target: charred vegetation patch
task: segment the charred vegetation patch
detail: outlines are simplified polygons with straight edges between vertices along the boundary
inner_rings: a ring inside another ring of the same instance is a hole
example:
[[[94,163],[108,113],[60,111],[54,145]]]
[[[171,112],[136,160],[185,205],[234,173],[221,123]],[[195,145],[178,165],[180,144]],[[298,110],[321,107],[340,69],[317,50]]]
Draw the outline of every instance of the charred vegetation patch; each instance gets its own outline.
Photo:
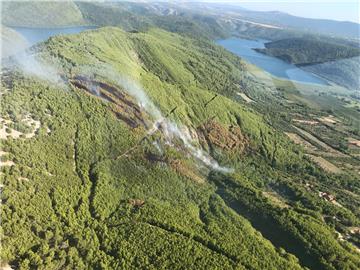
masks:
[[[203,147],[207,146],[210,148],[216,147],[226,152],[231,153],[237,152],[238,153],[243,153],[246,149],[249,144],[249,140],[242,132],[239,126],[231,125],[227,127],[221,124],[212,118],[197,128],[197,132],[199,137],[199,140]]]
[[[119,119],[123,121],[132,128],[136,128],[142,126],[146,126],[146,116],[138,104],[134,101],[132,97],[125,93],[120,87],[116,87],[107,83],[92,79],[85,76],[77,75],[70,80],[70,83],[74,86],[80,89],[85,90],[87,94],[95,95],[104,100],[111,103],[112,106],[110,106],[111,110],[115,115]]]
[[[154,153],[150,151],[145,151],[145,158],[151,162],[153,163],[160,162],[166,162],[168,161],[167,158],[162,155],[155,153]]]

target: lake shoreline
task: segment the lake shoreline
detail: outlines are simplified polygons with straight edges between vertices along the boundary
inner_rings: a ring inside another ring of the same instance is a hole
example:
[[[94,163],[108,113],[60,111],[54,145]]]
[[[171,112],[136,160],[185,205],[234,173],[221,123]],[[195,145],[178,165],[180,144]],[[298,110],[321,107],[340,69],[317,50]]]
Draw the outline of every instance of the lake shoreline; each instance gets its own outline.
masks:
[[[279,79],[293,81],[299,83],[323,85],[326,86],[331,85],[328,79],[320,77],[319,75],[287,62],[282,59],[259,52],[259,50],[264,49],[265,47],[266,40],[259,39],[255,40],[244,39],[236,37],[231,37],[231,38],[215,41],[216,44],[237,55],[247,62],[256,66],[266,72]]]

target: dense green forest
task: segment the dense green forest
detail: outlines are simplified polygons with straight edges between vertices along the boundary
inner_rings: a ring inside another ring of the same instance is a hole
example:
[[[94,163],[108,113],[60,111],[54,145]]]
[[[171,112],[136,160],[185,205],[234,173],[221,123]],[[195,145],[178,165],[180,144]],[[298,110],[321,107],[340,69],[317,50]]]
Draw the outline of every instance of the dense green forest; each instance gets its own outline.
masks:
[[[279,109],[270,109],[277,104],[281,109],[284,95],[305,99],[289,87],[261,82],[252,73],[252,67],[224,49],[205,39],[193,39],[159,29],[127,32],[117,27],[107,27],[72,35],[52,38],[32,48],[31,52],[48,71],[56,70],[56,78],[45,72],[32,75],[15,68],[2,70],[1,124],[8,136],[1,140],[2,182],[2,260],[18,269],[296,269],[360,269],[360,257],[353,243],[340,239],[339,235],[350,235],[351,228],[360,226],[359,200],[360,188],[359,175],[345,169],[340,175],[326,172],[309,159],[301,147],[293,143],[282,132],[288,122]],[[310,114],[321,111],[302,102],[289,103],[293,110]],[[241,101],[238,96],[239,90],[257,100],[254,106]],[[319,191],[335,195],[341,207],[318,196]],[[31,126],[24,124],[29,117],[33,119]],[[351,127],[356,126],[356,111],[345,109],[353,112],[355,120]],[[14,129],[22,133],[18,138]],[[155,119],[159,121],[152,129]],[[155,118],[160,114],[166,118]]]

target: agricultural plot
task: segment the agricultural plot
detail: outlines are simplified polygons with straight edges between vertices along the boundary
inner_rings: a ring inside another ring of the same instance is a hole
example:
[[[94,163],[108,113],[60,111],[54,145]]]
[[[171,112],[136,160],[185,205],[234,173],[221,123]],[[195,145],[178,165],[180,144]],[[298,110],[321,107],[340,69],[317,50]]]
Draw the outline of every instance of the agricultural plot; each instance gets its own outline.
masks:
[[[310,158],[322,168],[326,171],[333,173],[341,173],[341,170],[335,165],[331,163],[322,157],[318,156],[310,155],[308,155]]]

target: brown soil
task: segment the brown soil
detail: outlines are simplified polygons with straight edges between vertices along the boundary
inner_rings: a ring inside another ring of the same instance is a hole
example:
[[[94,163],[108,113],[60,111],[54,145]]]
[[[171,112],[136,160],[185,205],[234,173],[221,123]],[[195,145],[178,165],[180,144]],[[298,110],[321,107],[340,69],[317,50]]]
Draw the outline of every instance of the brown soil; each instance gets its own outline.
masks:
[[[140,199],[129,199],[128,203],[129,201],[129,205],[130,204],[135,207],[139,208],[143,206],[145,203],[145,201]]]
[[[360,227],[350,227],[348,228],[350,233],[353,234],[360,234]]]
[[[248,103],[255,102],[250,98],[245,94],[245,93],[237,92],[237,95],[241,97],[246,103]]]
[[[0,139],[6,139],[9,137],[16,139],[18,139],[23,133],[16,130],[8,127],[12,122],[12,121],[8,119],[4,119],[0,117],[0,123],[2,123],[2,127],[0,130]],[[31,138],[35,136],[36,131],[40,128],[41,124],[39,120],[34,120],[30,115],[26,115],[24,119],[22,119],[22,122],[26,123],[28,126],[32,126],[33,123],[34,127],[31,133],[24,134],[26,139],[27,138]],[[9,133],[6,131],[7,127],[10,131]]]
[[[360,140],[359,140],[352,138],[348,138],[348,141],[350,145],[354,145],[355,146],[360,147]]]
[[[315,125],[319,123],[318,121],[310,120],[296,119],[292,119],[292,121],[305,124],[311,125]]]
[[[306,150],[310,150],[314,151],[318,149],[313,145],[299,136],[299,135],[295,133],[285,132],[285,133],[295,144],[302,145]]]
[[[0,159],[0,166],[0,167],[7,166],[13,166],[16,164],[13,161],[9,160],[3,161]],[[0,158],[2,157],[3,156],[8,154],[8,152],[0,151]]]
[[[325,116],[317,119],[321,120],[320,121],[326,124],[331,124],[333,125],[341,121],[338,120],[338,119],[331,115],[330,115],[326,117]]]
[[[249,140],[242,133],[240,127],[231,125],[228,127],[224,126],[217,122],[213,118],[202,125],[198,127],[197,131],[199,138],[200,143],[203,145],[214,145],[219,148],[228,152],[238,152],[242,153],[246,148],[249,144]]]
[[[141,126],[146,126],[145,121],[146,117],[138,104],[134,101],[132,97],[127,94],[121,89],[106,83],[90,79],[86,77],[82,76],[75,76],[70,82],[78,88],[85,90],[88,94],[95,95],[104,100],[112,104],[111,109],[118,119],[122,120],[128,125],[133,128]]]
[[[0,270],[13,270],[13,269],[10,265],[6,264],[2,265],[0,265]]]

